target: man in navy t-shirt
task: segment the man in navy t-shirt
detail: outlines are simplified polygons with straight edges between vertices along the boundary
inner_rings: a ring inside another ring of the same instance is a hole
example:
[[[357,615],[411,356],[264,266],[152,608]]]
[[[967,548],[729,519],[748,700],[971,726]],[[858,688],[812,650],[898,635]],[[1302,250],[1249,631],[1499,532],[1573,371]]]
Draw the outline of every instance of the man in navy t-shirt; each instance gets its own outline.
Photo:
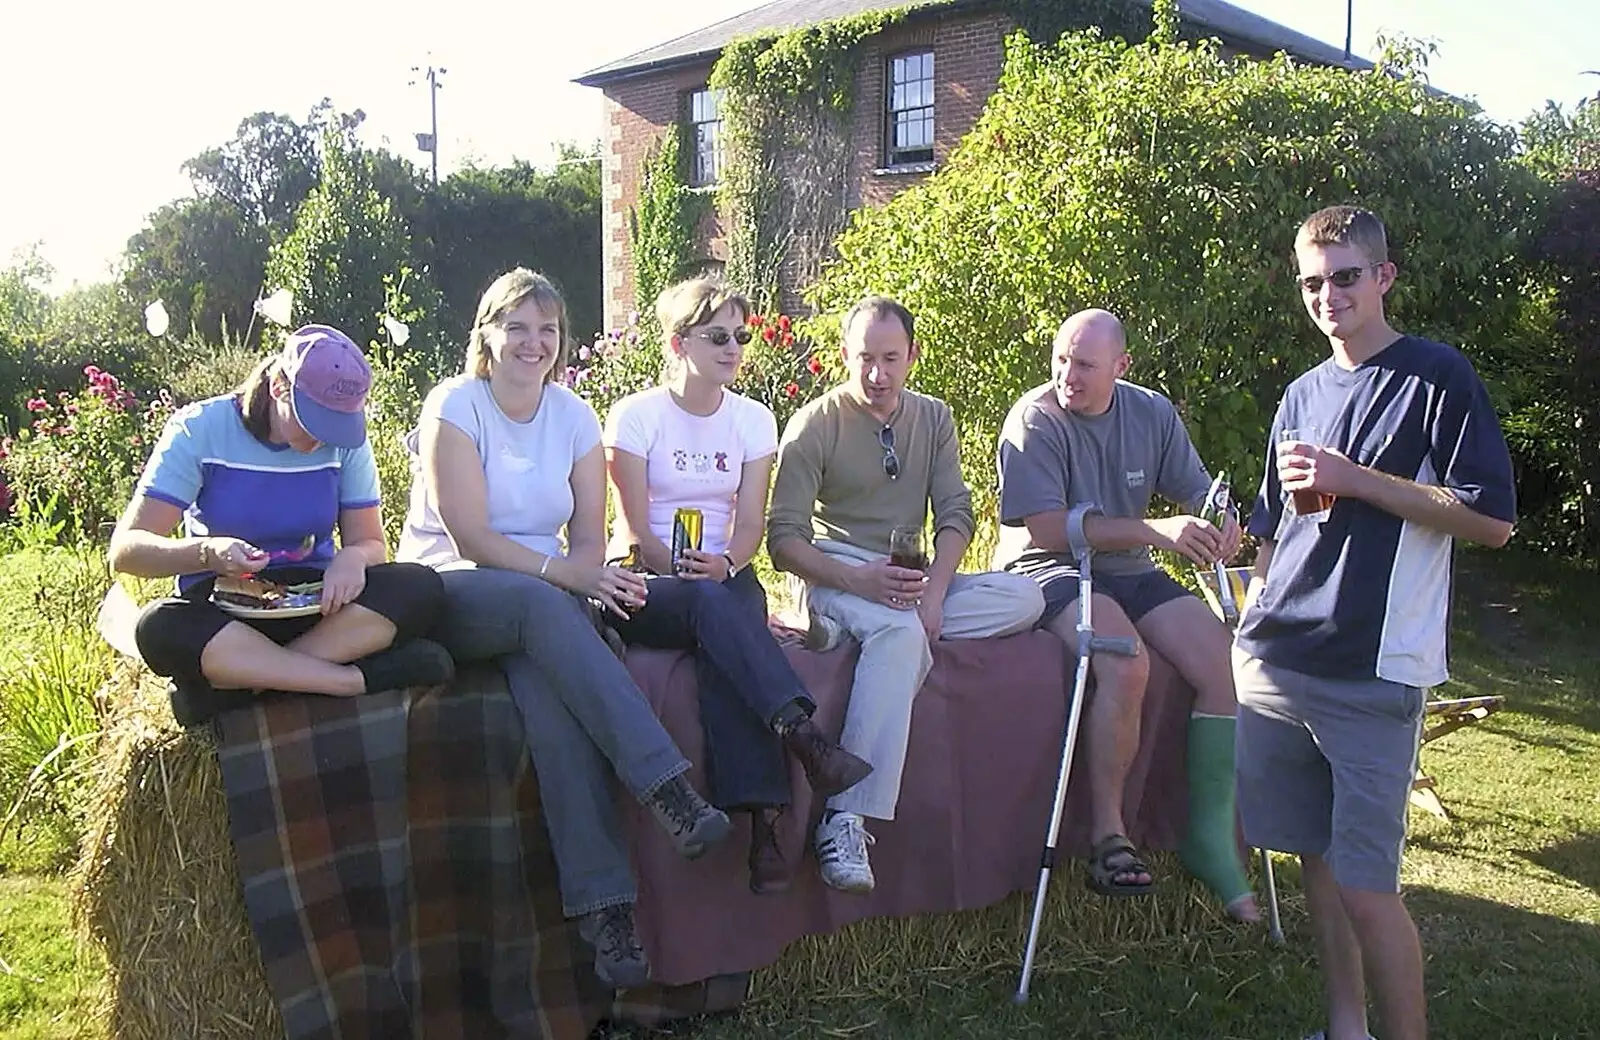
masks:
[[[1366,974],[1388,1040],[1415,1040],[1426,1035],[1423,961],[1416,929],[1399,895],[1399,868],[1424,707],[1424,688],[1445,681],[1445,647],[1453,540],[1502,547],[1512,534],[1516,501],[1509,453],[1486,390],[1468,360],[1453,347],[1394,331],[1384,315],[1384,296],[1396,281],[1382,222],[1367,210],[1342,205],[1320,211],[1303,222],[1295,239],[1298,280],[1308,315],[1329,340],[1332,356],[1289,384],[1273,421],[1266,472],[1249,531],[1263,540],[1233,655],[1239,706],[1236,753],[1239,806],[1249,843],[1299,854],[1325,985],[1329,1040],[1366,1038]]]

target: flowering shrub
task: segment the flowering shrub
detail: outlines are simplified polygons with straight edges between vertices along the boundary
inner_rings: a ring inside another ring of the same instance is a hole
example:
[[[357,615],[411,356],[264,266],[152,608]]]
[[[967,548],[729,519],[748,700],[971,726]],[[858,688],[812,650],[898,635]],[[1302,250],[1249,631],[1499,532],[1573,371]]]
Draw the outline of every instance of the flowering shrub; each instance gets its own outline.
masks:
[[[746,321],[753,337],[745,349],[744,360],[733,389],[766,405],[775,413],[780,432],[794,412],[828,388],[830,378],[812,344],[800,335],[796,322],[787,314],[751,314]],[[643,336],[635,313],[627,327],[600,334],[592,344],[580,348],[562,381],[587,399],[603,419],[613,403],[628,395],[658,384],[662,374],[663,358],[660,344]]]
[[[143,405],[114,375],[91,364],[83,369],[88,384],[75,395],[61,390],[52,401],[42,391],[26,403],[33,422],[4,444],[0,463],[12,494],[40,504],[54,499],[62,510],[69,510],[78,535],[95,535],[101,523],[114,519],[125,505],[152,446],[175,405],[165,389]]]

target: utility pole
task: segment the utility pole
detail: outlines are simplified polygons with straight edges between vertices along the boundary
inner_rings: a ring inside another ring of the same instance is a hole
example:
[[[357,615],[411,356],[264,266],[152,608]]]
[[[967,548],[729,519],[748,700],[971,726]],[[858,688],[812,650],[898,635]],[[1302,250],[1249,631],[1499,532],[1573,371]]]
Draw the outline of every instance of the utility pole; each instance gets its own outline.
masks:
[[[1353,18],[1353,4],[1354,0],[1347,0],[1347,21],[1344,50],[1344,58],[1347,65],[1351,58],[1352,46]]]
[[[433,186],[437,188],[439,181],[438,135],[437,124],[437,94],[443,85],[440,79],[448,70],[430,64],[425,71],[416,65],[410,69],[413,74],[422,73],[428,84],[430,107],[430,132],[415,134],[419,150],[429,152],[431,157],[431,169]],[[410,85],[415,85],[417,80],[413,79]]]

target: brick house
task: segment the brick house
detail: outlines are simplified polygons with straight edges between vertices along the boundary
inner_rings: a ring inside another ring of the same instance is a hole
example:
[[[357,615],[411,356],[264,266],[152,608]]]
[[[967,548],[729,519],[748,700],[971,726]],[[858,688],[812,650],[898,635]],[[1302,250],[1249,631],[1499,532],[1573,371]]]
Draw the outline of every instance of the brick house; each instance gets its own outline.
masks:
[[[1004,37],[1016,27],[1002,0],[945,0],[916,7],[902,20],[864,42],[859,49],[852,128],[853,159],[846,184],[849,207],[881,205],[937,168],[978,119],[1001,73]],[[643,165],[653,144],[675,123],[685,128],[689,182],[695,189],[714,190],[718,175],[719,98],[706,82],[724,46],[737,38],[785,30],[877,9],[901,6],[905,0],[775,0],[765,5],[604,65],[578,78],[576,83],[601,89],[605,97],[602,145],[604,305],[605,327],[618,327],[635,307],[628,218],[639,191]],[[1355,67],[1368,65],[1336,48],[1220,0],[1182,0],[1179,11],[1186,33],[1217,37],[1228,50],[1265,57],[1283,51],[1308,62]],[[700,238],[707,269],[717,269],[727,254],[714,211],[701,228]]]

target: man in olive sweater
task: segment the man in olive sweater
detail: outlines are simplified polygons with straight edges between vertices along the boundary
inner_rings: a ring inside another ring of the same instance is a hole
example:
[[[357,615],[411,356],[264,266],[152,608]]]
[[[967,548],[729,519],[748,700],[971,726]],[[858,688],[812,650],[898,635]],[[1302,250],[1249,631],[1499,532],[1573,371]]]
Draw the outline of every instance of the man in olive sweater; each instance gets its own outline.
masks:
[[[1045,608],[1039,585],[1025,576],[1000,573],[955,574],[975,528],[970,493],[961,476],[956,429],[949,407],[941,400],[904,389],[918,352],[912,316],[899,302],[883,297],[868,297],[851,309],[841,326],[847,381],[794,415],[780,443],[768,530],[768,548],[775,566],[803,580],[813,628],[808,645],[826,649],[848,633],[862,644],[840,745],[873,765],[875,772],[850,789],[829,799],[814,839],[824,881],[836,889],[864,894],[874,887],[862,817],[893,820],[903,771],[913,702],[932,664],[931,639],[1001,636],[1031,629]],[[898,527],[922,528],[932,506],[933,550],[924,570],[895,566],[889,560],[891,532]]]

